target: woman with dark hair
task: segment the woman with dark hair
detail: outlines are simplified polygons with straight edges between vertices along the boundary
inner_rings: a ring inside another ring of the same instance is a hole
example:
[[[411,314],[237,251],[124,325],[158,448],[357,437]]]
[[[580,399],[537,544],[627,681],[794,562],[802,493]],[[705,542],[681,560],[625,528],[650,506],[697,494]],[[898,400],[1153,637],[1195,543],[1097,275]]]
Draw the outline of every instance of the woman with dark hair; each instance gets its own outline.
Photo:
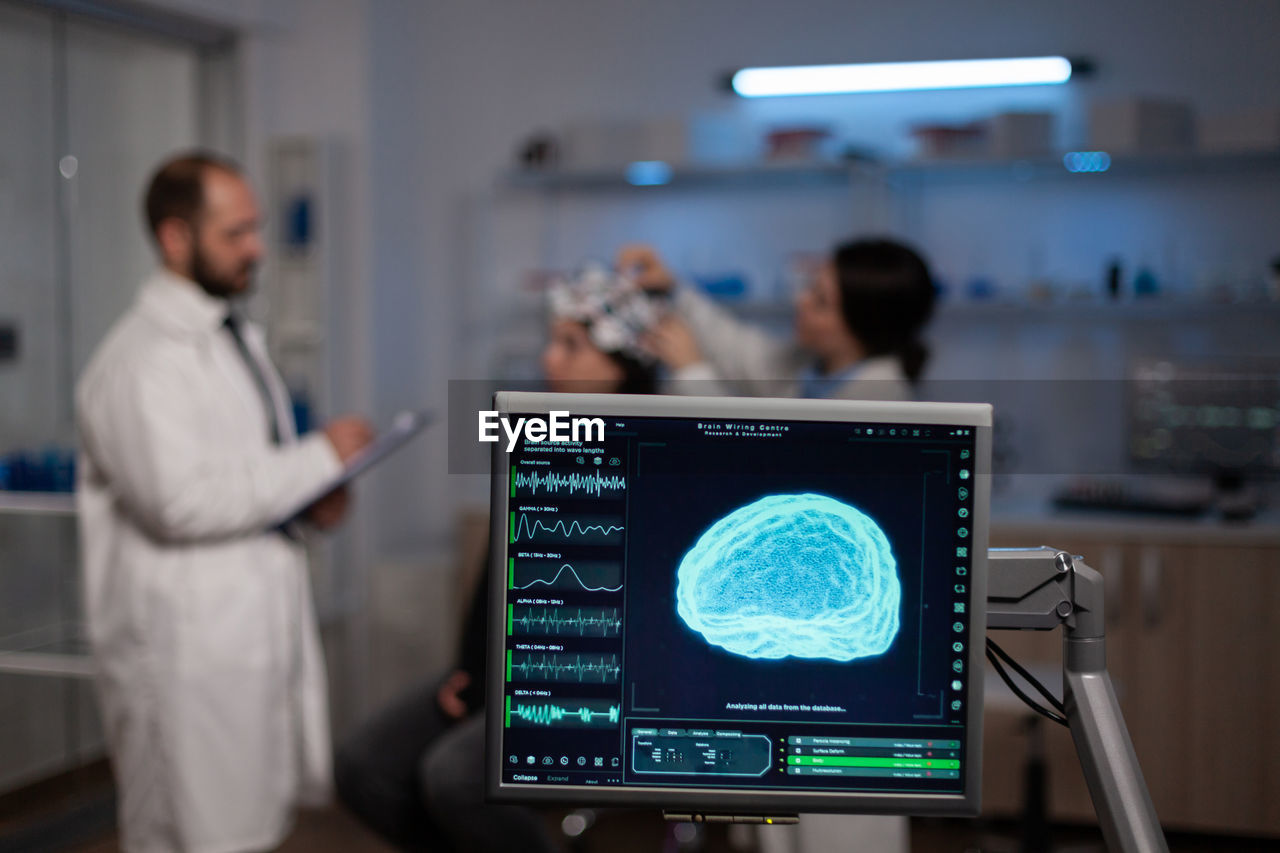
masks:
[[[832,262],[839,298],[841,315],[849,331],[865,350],[867,358],[895,356],[905,377],[913,384],[918,382],[929,353],[918,336],[931,316],[935,299],[935,288],[926,263],[917,252],[903,244],[887,240],[863,240],[844,243],[836,249]]]
[[[690,288],[676,288],[672,276],[652,247],[630,246],[619,252],[618,268],[634,276],[644,289],[672,293],[674,310],[645,338],[649,347],[671,370],[677,387],[689,392],[866,399],[910,399],[928,358],[921,334],[932,313],[936,294],[926,262],[916,251],[902,243],[885,239],[864,239],[841,244],[795,300],[794,341],[783,341],[745,324]]]

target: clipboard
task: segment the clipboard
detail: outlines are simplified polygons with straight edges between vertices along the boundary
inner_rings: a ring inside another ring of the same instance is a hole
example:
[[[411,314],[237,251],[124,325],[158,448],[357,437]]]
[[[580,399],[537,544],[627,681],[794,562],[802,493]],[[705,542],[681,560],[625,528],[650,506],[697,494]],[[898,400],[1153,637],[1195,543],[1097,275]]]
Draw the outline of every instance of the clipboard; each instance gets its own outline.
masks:
[[[349,459],[341,472],[303,500],[285,518],[284,525],[295,521],[314,503],[334,490],[346,485],[403,447],[435,419],[431,413],[423,411],[402,411],[394,417],[390,427],[381,433],[366,447]]]

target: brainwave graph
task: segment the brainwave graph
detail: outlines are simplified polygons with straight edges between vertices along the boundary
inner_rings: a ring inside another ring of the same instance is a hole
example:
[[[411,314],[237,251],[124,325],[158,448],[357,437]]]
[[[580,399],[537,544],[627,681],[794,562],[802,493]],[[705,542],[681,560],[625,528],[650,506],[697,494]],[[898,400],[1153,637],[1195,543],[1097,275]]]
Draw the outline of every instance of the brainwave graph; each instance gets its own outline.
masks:
[[[522,703],[513,703],[510,696],[506,698],[505,721],[507,727],[597,728],[606,727],[616,727],[620,718],[621,706],[605,700],[593,699],[569,699],[557,701]]]
[[[620,669],[618,655],[604,653],[588,654],[524,653],[508,651],[507,664],[507,681],[567,682],[585,684],[617,684]]]
[[[592,471],[521,471],[513,468],[511,473],[512,483],[511,497],[524,496],[536,496],[542,493],[569,497],[587,496],[598,498],[621,498],[625,496],[626,480],[622,475],[606,473],[597,468]]]
[[[510,517],[510,543],[559,544],[571,543],[578,544],[609,545],[621,544],[621,532],[625,529],[620,523],[621,519],[615,516],[562,517],[556,513],[521,513],[511,512]]]
[[[511,589],[535,591],[560,590],[580,590],[590,592],[616,592],[622,589],[622,567],[620,563],[604,561],[536,561],[512,560]]]
[[[516,636],[564,636],[610,638],[619,637],[622,621],[620,609],[615,607],[541,607],[508,605],[508,634]]]

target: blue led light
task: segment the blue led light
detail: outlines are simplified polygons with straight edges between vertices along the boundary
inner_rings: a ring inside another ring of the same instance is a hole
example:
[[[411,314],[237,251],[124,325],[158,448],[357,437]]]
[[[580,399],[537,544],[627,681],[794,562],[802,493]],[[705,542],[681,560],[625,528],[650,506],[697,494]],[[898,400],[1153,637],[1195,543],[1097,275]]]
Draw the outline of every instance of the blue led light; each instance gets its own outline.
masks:
[[[1107,171],[1111,164],[1111,158],[1106,152],[1095,151],[1093,152],[1068,152],[1063,159],[1064,167],[1071,173],[1097,173]]]
[[[628,165],[625,172],[626,181],[635,186],[657,186],[669,183],[672,177],[672,167],[664,161],[636,161]]]

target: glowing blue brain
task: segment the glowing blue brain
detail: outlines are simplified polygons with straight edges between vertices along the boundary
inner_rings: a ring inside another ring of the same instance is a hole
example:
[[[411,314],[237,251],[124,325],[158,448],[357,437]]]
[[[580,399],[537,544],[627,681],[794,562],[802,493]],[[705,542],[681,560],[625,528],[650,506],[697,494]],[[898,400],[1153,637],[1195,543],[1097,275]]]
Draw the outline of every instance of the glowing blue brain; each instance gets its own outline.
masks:
[[[735,654],[753,658],[818,658],[844,661],[882,654],[892,645],[899,628],[900,584],[888,538],[872,518],[846,503],[818,494],[771,495],[735,510],[711,526],[684,557],[678,569],[677,611],[686,624],[709,642]]]

